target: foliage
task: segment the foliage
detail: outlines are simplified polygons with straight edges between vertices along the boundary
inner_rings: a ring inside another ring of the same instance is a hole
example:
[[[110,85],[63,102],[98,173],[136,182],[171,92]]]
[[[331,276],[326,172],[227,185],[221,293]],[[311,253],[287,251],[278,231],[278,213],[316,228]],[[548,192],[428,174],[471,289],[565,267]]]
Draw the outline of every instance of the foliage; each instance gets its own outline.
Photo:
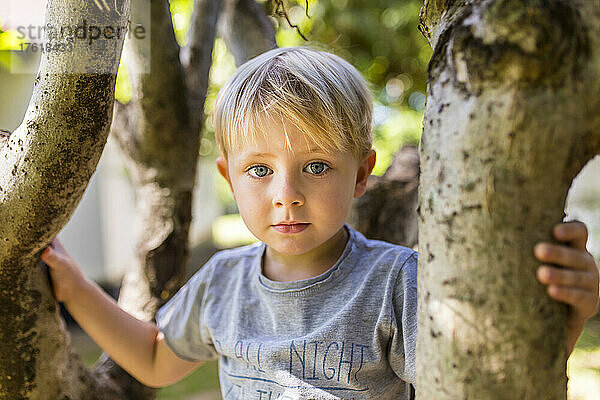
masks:
[[[394,153],[404,144],[417,144],[420,136],[425,98],[427,64],[432,52],[417,28],[422,0],[371,0],[309,0],[307,9],[305,0],[289,0],[288,14],[291,21],[309,40],[308,45],[334,52],[351,63],[361,72],[368,82],[374,95],[374,146],[378,154],[374,175],[381,175],[390,164]],[[295,28],[291,27],[284,18],[278,17],[277,43],[282,46],[301,45],[305,44]]]
[[[417,28],[422,0],[327,0],[309,1],[308,18],[305,11],[306,1],[296,0],[289,10],[290,18],[312,42],[333,51],[356,66],[373,86],[380,102],[390,105],[407,105],[411,93],[418,91],[424,93],[426,85],[427,64],[432,52]],[[286,21],[279,20],[278,40],[290,42],[289,45],[301,44],[301,38],[286,26]]]
[[[417,144],[420,136],[425,98],[427,64],[431,51],[417,28],[421,0],[396,1],[392,0],[308,0],[288,0],[283,2],[290,21],[310,40],[306,43],[296,29],[282,16],[273,16],[278,47],[308,45],[336,53],[357,67],[370,84],[374,97],[374,147],[378,154],[374,175],[382,175],[390,164],[394,153],[404,144]],[[235,69],[235,62],[221,38],[216,38],[205,109],[206,116],[200,155],[213,158],[219,155],[215,144],[212,123],[212,112],[218,91]],[[178,43],[185,47],[193,8],[193,0],[169,0],[174,29]],[[117,84],[117,100],[127,102],[131,95],[124,68],[120,68]],[[235,203],[225,182],[219,181],[221,186],[218,191],[222,201],[234,211]],[[275,0],[258,0],[270,15],[274,14]]]
[[[116,100],[123,104],[128,104],[132,97],[132,88],[131,83],[129,78],[129,74],[126,67],[126,63],[122,57],[119,67],[117,75],[116,85],[115,92],[115,96]]]
[[[170,9],[172,17],[173,25],[177,41],[181,46],[185,46],[187,43],[187,34],[193,9],[193,0],[170,0]]]
[[[20,59],[15,56],[15,52],[20,51],[21,47],[20,46],[23,41],[19,39],[17,33],[13,30],[3,31],[0,23],[0,67],[7,70],[11,70],[11,66],[19,66]]]
[[[187,377],[176,384],[160,389],[157,398],[159,400],[175,400],[188,399],[193,395],[205,394],[209,396],[219,391],[218,367],[216,359],[205,363]],[[72,344],[74,349],[86,366],[91,367],[95,364],[102,353],[102,351],[93,340],[78,328],[73,328],[71,331]]]
[[[567,370],[567,374],[569,377],[568,387],[569,400],[588,400],[597,399],[600,392],[600,321],[597,317],[592,319],[588,322],[582,335],[579,340],[575,349],[568,361]]]
[[[377,154],[377,161],[373,173],[375,175],[382,175],[390,164],[396,151],[405,144],[418,144],[422,127],[422,113],[404,108],[398,109],[382,106],[376,104],[374,112],[375,127],[374,132],[374,148]]]

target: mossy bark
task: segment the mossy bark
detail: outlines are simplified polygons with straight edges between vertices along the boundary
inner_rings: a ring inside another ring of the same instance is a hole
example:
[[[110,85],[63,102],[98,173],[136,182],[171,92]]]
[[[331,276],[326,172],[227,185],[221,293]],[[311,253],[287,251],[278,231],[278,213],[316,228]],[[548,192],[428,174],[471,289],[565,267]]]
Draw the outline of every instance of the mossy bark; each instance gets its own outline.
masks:
[[[51,399],[108,398],[119,391],[102,377],[91,374],[71,351],[70,342],[48,284],[47,271],[38,264],[40,252],[66,223],[81,198],[100,157],[109,131],[113,106],[115,79],[124,39],[116,39],[90,45],[87,41],[74,40],[72,51],[51,51],[43,54],[32,97],[23,122],[0,148],[0,307],[3,317],[0,332],[0,399]],[[78,0],[50,0],[47,6],[46,23],[55,27],[73,26],[85,20],[88,26],[126,26],[129,12],[129,2],[125,0],[114,1],[112,10],[99,10],[93,2]],[[66,37],[47,40],[44,45],[66,44]]]
[[[428,97],[421,146],[421,184],[419,194],[419,319],[417,353],[417,396],[421,399],[462,399],[485,400],[513,398],[554,400],[566,398],[566,306],[550,299],[534,274],[539,264],[531,251],[538,241],[550,241],[552,227],[563,219],[566,195],[575,175],[600,149],[600,105],[598,96],[600,53],[600,8],[595,1],[527,0],[452,1],[430,0],[423,5],[421,29],[434,50],[429,69]]]

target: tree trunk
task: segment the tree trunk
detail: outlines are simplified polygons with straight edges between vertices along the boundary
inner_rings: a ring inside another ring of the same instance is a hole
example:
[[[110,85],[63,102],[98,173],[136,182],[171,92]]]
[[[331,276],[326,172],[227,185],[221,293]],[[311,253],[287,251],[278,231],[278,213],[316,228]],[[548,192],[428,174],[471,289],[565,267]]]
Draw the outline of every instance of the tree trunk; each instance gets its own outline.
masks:
[[[45,266],[36,267],[40,252],[66,223],[77,205],[98,162],[109,131],[114,100],[114,87],[124,36],[94,46],[85,41],[74,41],[74,51],[44,53],[25,121],[13,134],[0,133],[0,205],[4,211],[0,216],[0,305],[3,311],[4,327],[0,332],[0,399],[41,399],[132,400],[154,398],[156,391],[141,385],[104,355],[93,371],[86,369],[70,348],[70,340],[49,287]],[[118,105],[114,132],[127,157],[136,189],[137,200],[144,226],[143,236],[139,240],[136,264],[125,280],[119,301],[122,307],[141,319],[152,320],[157,310],[183,283],[195,172],[215,29],[221,10],[221,0],[196,0],[188,46],[180,58],[166,1],[135,2],[132,11],[133,21],[150,4],[150,53],[132,47],[131,76],[135,97],[128,105]],[[103,27],[125,27],[129,20],[129,1],[93,2],[78,0],[49,0],[46,23],[56,27],[73,26],[72,22]],[[228,42],[239,57],[249,57],[274,46],[274,31],[254,1],[240,1],[228,5],[227,18],[233,18]],[[239,35],[245,29],[252,29],[252,36]],[[244,28],[234,27],[244,22]],[[130,45],[141,44],[133,40]]]
[[[221,0],[196,0],[194,8],[187,47],[180,50],[175,40],[167,2],[152,2],[151,38],[150,59],[145,59],[143,49],[129,48],[133,55],[131,68],[134,97],[128,105],[117,104],[113,131],[127,160],[136,192],[136,203],[144,229],[138,243],[135,263],[124,279],[119,299],[120,306],[141,320],[153,320],[156,312],[183,284],[188,253],[188,233],[192,216],[191,209],[203,116],[217,22],[221,14]],[[154,399],[157,390],[143,386],[118,366],[104,353],[96,370],[114,379],[125,392],[125,398],[129,400]],[[262,20],[256,11],[261,9],[247,6],[243,8],[229,7],[225,13],[235,13],[240,20]],[[250,52],[265,42],[274,42],[274,31],[263,31],[265,37],[256,33]],[[250,43],[240,42],[242,36],[232,38],[231,45],[240,50]],[[231,31],[238,32],[240,21],[232,19]],[[146,68],[150,62],[150,74],[138,74]],[[136,13],[135,2],[131,13]]]
[[[220,33],[226,43],[229,51],[233,54],[237,67],[254,57],[266,51],[276,47],[275,34],[275,30],[272,23],[266,15],[263,6],[254,0],[225,0],[225,7],[224,14],[219,27]]]
[[[390,166],[382,177],[370,176],[368,184],[367,192],[355,202],[353,208],[357,217],[356,229],[371,239],[383,240],[409,247],[417,246],[418,237],[417,214],[416,214],[419,177],[419,157],[417,147],[406,145],[396,153]]]
[[[157,311],[183,284],[188,253],[188,234],[192,216],[192,197],[195,179],[203,113],[217,20],[220,10],[220,0],[198,0],[195,4],[188,46],[185,51],[185,65],[180,62],[180,50],[175,38],[167,1],[151,1],[151,45],[148,59],[143,50],[132,46],[128,49],[132,54],[130,67],[134,97],[127,105],[118,104],[113,131],[126,158],[135,189],[137,210],[142,221],[143,231],[138,241],[135,262],[124,278],[119,297],[119,306],[141,320],[152,321]],[[125,391],[127,400],[153,399],[157,391],[138,382],[104,354],[97,366],[97,370],[112,377]],[[141,74],[148,66],[150,73]],[[134,1],[132,15],[137,12]]]
[[[48,285],[46,270],[36,267],[40,252],[66,223],[77,205],[98,162],[109,131],[113,104],[115,79],[123,42],[123,37],[91,44],[82,40],[74,40],[72,51],[52,51],[43,54],[32,97],[23,122],[0,149],[0,241],[0,305],[3,317],[3,327],[0,331],[0,399],[43,399],[76,398],[95,399],[114,392],[114,387],[100,376],[91,375],[70,349],[69,339]],[[93,2],[78,0],[49,0],[45,22],[57,28],[85,22],[90,26],[127,26],[129,2],[125,0],[111,2],[117,10],[99,10]],[[53,46],[66,43],[64,38],[50,41]]]
[[[567,192],[575,175],[600,149],[599,67],[600,9],[597,2],[556,0],[496,0],[467,2],[426,0],[421,12],[421,28],[434,50],[429,69],[428,96],[421,147],[421,185],[419,193],[419,318],[417,356],[417,392],[419,399],[536,399],[566,399],[566,307],[550,299],[534,274],[539,265],[532,252],[535,242],[551,240],[551,227],[562,220]]]

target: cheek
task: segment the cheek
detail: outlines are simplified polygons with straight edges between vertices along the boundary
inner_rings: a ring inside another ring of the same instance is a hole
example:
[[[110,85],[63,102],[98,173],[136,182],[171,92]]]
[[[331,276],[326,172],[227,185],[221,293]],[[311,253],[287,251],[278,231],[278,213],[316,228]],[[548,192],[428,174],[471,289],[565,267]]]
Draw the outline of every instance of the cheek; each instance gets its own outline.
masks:
[[[236,196],[235,197],[240,213],[250,218],[261,213],[261,209],[264,208],[265,200],[263,195],[264,191],[258,188],[253,188],[246,185],[239,185],[235,187]]]
[[[323,189],[316,198],[317,204],[321,206],[326,215],[336,218],[340,215],[346,213],[349,208],[353,198],[354,188],[346,185],[332,185],[322,185]]]

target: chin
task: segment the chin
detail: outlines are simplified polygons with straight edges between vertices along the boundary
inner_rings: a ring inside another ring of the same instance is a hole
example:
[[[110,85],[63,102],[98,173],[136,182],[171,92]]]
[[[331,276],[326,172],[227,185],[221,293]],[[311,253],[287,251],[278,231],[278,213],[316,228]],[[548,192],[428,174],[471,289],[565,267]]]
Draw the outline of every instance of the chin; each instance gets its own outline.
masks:
[[[268,243],[267,244],[279,253],[288,255],[292,255],[296,256],[304,254],[314,249],[317,246],[312,246],[309,244],[304,243],[300,244],[292,243],[283,243],[279,242],[272,245]]]
[[[312,249],[310,248],[299,247],[281,246],[270,246],[274,249],[279,253],[288,255],[293,256],[291,255],[296,256],[304,254],[310,251]]]

